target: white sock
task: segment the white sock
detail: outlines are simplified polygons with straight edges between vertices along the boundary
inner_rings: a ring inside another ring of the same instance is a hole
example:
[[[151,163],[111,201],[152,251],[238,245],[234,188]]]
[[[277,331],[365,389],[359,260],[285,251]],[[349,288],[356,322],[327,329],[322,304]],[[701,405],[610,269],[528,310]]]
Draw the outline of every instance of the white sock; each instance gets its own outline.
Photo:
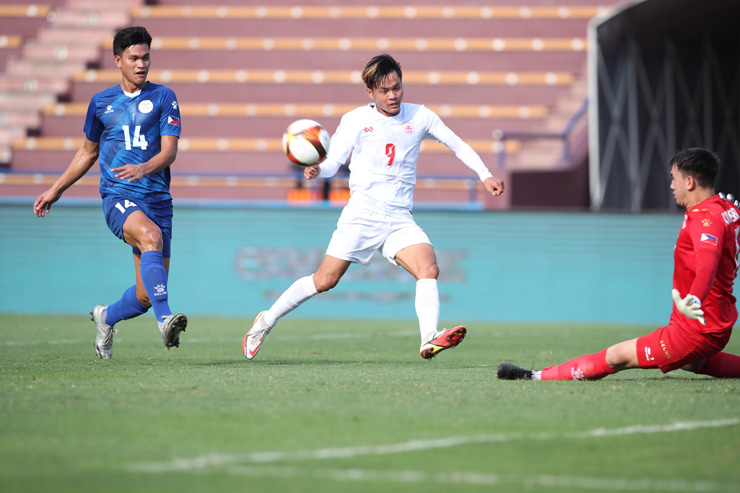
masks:
[[[533,376],[532,375],[532,380],[541,380],[541,376],[542,372],[541,370],[539,371],[534,371],[532,372]]]
[[[307,300],[317,294],[317,290],[313,281],[313,274],[299,279],[292,284],[276,301],[269,310],[264,313],[264,319],[266,324],[271,327],[275,326],[278,320],[295,309]]]
[[[415,308],[418,317],[422,344],[433,338],[437,331],[440,313],[440,306],[438,286],[436,279],[419,279],[416,284]]]

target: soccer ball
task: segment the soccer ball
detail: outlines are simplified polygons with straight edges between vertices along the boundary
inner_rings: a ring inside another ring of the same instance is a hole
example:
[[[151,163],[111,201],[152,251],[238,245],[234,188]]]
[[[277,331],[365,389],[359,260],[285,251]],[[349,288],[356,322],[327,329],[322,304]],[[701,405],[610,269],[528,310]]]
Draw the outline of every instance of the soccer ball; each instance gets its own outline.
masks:
[[[302,119],[291,123],[283,135],[282,142],[283,149],[290,161],[300,166],[311,166],[322,162],[326,157],[329,148],[330,140],[330,136],[327,130],[318,122],[308,119]]]

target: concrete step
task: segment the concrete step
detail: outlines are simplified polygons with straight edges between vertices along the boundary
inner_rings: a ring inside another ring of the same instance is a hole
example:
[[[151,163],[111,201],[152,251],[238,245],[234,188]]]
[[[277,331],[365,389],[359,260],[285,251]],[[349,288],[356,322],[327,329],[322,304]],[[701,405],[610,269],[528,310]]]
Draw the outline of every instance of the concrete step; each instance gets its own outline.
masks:
[[[23,57],[25,58],[10,61],[6,74],[26,78],[35,78],[42,77],[51,78],[58,77],[71,78],[74,74],[87,69],[87,61],[70,59],[64,60],[49,59],[43,60],[36,60]]]
[[[54,44],[70,44],[79,43],[81,38],[87,43],[95,44],[101,50],[103,42],[112,38],[112,33],[110,29],[93,26],[85,26],[73,28],[65,28],[61,26],[55,25],[51,28],[44,28],[40,30],[36,39],[40,42]],[[108,43],[107,49],[112,55],[111,43]]]
[[[475,6],[483,8],[489,8],[498,7],[511,9],[512,5],[521,4],[520,8],[547,7],[551,8],[570,7],[587,7],[606,8],[611,5],[617,4],[620,0],[528,0],[517,2],[510,0],[465,0],[464,6]],[[393,7],[408,6],[428,7],[441,5],[448,6],[453,3],[448,0],[408,0],[401,2],[397,0],[374,0],[371,4],[375,6],[389,6]],[[158,0],[156,5],[163,6],[180,7],[187,6],[200,7],[209,6],[205,0]],[[239,6],[263,7],[268,4],[263,0],[219,0],[216,5],[223,6]],[[327,5],[326,0],[282,0],[278,5],[285,6],[322,6]],[[339,7],[342,2],[336,1],[328,4]],[[371,7],[363,7],[367,10]]]
[[[565,19],[555,22],[551,19],[485,19],[475,20],[443,19],[420,19],[392,18],[356,20],[341,22],[328,17],[297,20],[282,18],[241,18],[231,15],[227,18],[201,18],[173,16],[169,18],[157,17],[143,17],[135,15],[131,21],[133,25],[145,25],[153,36],[180,36],[184,33],[200,36],[216,36],[239,37],[248,32],[250,36],[265,37],[322,37],[329,33],[337,37],[366,37],[387,38],[396,37],[401,33],[414,37],[436,36],[441,37],[459,37],[462,32],[467,37],[490,37],[492,33],[501,38],[534,37],[568,37],[586,37],[588,19]]]
[[[172,171],[192,173],[284,173],[297,168],[287,160],[282,150],[281,137],[264,139],[230,139],[180,138],[178,156]],[[82,143],[82,136],[73,138],[36,138],[16,139],[13,144],[13,169],[29,171],[65,169]],[[426,174],[461,174],[470,172],[448,149],[441,144],[431,141],[425,141],[422,146],[420,162],[423,164]],[[492,140],[466,140],[486,162],[494,162],[496,147]],[[517,153],[522,145],[515,141],[509,141],[506,149],[508,153]]]
[[[7,92],[47,93],[62,94],[69,92],[71,85],[70,81],[63,78],[47,76],[38,77],[30,76],[0,75],[0,91]]]
[[[359,105],[305,104],[193,104],[185,103],[181,107],[185,136],[194,137],[219,137],[236,138],[248,136],[266,138],[280,136],[291,122],[299,118],[309,118],[319,121],[332,132],[337,128],[341,115]],[[544,106],[429,105],[430,109],[442,116],[446,124],[464,139],[490,139],[493,129],[503,129],[507,131],[526,131],[543,125],[547,112]],[[41,134],[48,137],[77,136],[87,110],[87,104],[79,103],[59,104],[45,107]]]
[[[99,9],[120,10],[126,10],[143,6],[146,2],[143,0],[66,0],[66,7],[70,9],[81,10],[95,10]]]
[[[37,109],[40,111],[45,107],[49,106],[57,101],[57,95],[52,92],[47,92],[37,91],[33,92],[21,91],[4,91],[0,93],[0,109],[4,110],[29,109]]]
[[[100,57],[100,50],[96,44],[87,42],[79,42],[79,37],[77,42],[71,42],[67,43],[57,42],[39,41],[33,40],[26,43],[23,50],[23,55],[26,60],[43,62],[48,61],[82,61],[86,62],[96,60]]]
[[[152,47],[153,70],[207,70],[228,69],[239,70],[247,67],[251,70],[342,70],[353,67],[359,71],[365,62],[383,50],[365,50],[310,52],[299,50],[260,50],[256,51],[219,49],[194,51],[190,50],[159,49]],[[555,72],[584,73],[586,54],[581,52],[540,52],[532,51],[522,52],[418,51],[392,51],[405,71],[442,71],[447,67],[454,67],[458,70],[494,72]],[[116,69],[113,56],[103,56],[100,64],[103,69]]]
[[[333,134],[339,123],[339,116],[326,117],[322,115],[306,113],[293,116],[273,117],[210,117],[194,116],[182,118],[183,136],[203,138],[273,138],[281,136],[289,124],[296,119],[305,117],[319,121]],[[544,123],[541,119],[472,119],[444,118],[445,123],[463,139],[490,139],[494,130],[501,130],[509,132],[523,132],[541,128]],[[48,137],[78,136],[84,121],[84,116],[57,116],[45,115],[42,120],[41,135]]]
[[[55,25],[65,28],[76,28],[85,29],[90,28],[107,29],[112,33],[121,28],[129,25],[129,17],[124,9],[114,9],[86,10],[60,9],[56,11],[55,21]]]
[[[3,126],[20,127],[26,129],[39,129],[42,124],[42,117],[40,112],[30,109],[23,108],[14,110],[0,109],[0,129]],[[25,136],[25,130],[23,134]]]

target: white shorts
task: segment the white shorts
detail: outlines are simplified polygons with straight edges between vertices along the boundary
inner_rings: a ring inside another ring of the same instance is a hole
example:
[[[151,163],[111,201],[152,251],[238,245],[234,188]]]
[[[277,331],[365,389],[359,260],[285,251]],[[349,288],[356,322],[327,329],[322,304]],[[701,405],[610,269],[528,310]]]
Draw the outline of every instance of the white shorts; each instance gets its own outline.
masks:
[[[388,261],[397,266],[395,259],[396,254],[401,250],[412,245],[425,243],[431,244],[427,235],[415,222],[410,212],[399,215],[390,215],[349,204],[343,210],[326,251],[327,255],[343,260],[368,265],[375,252],[379,250]]]

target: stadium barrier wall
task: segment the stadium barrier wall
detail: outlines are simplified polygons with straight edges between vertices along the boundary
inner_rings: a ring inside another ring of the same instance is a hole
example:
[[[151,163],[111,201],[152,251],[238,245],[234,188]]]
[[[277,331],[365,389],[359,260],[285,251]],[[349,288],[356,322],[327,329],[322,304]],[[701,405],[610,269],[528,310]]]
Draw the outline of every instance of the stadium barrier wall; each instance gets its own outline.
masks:
[[[442,212],[422,211],[414,213],[419,224],[426,230],[436,248],[440,270],[441,320],[464,324],[473,321],[528,322],[583,322],[661,325],[667,323],[671,308],[671,283],[673,248],[683,215],[634,215],[528,212]],[[169,290],[171,308],[188,314],[242,317],[250,321],[257,311],[267,308],[295,279],[312,273],[320,262],[339,215],[339,209],[196,208],[176,206]],[[38,220],[32,213],[30,204],[0,205],[1,246],[0,267],[0,312],[9,313],[86,314],[96,304],[113,302],[135,281],[130,248],[108,232],[100,206],[55,206],[47,217]],[[305,318],[378,319],[415,319],[414,302],[415,285],[412,276],[376,256],[370,266],[353,265],[335,290],[317,296],[288,316]]]

